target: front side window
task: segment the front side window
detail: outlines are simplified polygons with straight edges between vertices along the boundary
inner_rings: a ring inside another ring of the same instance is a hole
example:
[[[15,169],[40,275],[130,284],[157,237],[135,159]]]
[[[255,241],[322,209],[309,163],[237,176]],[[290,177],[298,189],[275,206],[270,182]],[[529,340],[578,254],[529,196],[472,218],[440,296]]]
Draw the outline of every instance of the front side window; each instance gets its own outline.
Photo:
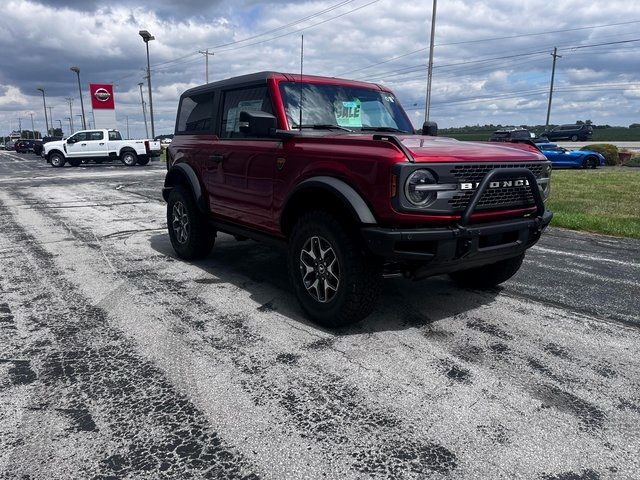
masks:
[[[239,129],[239,120],[241,111],[262,111],[273,114],[273,110],[266,86],[248,88],[237,90],[225,91],[220,138],[241,138],[245,136]]]
[[[87,132],[80,132],[73,135],[68,139],[72,141],[73,142],[86,141],[87,139]]]
[[[183,98],[180,107],[180,111],[177,128],[177,133],[188,133],[186,134],[211,132],[214,100],[214,92],[208,92],[202,94],[189,96]]]
[[[293,129],[307,126],[330,125],[335,125],[353,130],[372,130],[376,128],[396,130],[402,132],[413,133],[413,128],[399,102],[392,93],[369,88],[347,86],[332,84],[281,82],[280,87],[289,126]],[[303,113],[300,121],[300,112]]]

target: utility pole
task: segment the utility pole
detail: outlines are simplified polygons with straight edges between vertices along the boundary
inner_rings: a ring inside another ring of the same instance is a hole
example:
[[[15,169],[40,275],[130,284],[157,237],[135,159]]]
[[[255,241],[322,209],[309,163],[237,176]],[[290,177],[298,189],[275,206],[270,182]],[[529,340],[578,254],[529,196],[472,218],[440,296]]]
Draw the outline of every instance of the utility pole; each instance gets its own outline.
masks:
[[[143,82],[139,82],[138,85],[140,90],[141,102],[143,114],[144,122],[145,126],[146,138],[150,137],[149,136],[147,121],[146,112],[146,108],[144,99],[143,94],[142,85],[143,87]]]
[[[65,136],[63,134],[62,124],[61,120],[57,120],[55,121],[59,122],[60,132],[61,130],[61,136]]]
[[[71,117],[67,117],[65,118],[69,121],[70,135],[74,134],[73,133],[73,128],[72,121]]]
[[[206,82],[208,85],[209,81],[209,56],[214,56],[214,53],[209,53],[209,49],[204,50],[206,51],[199,51],[199,53],[203,54],[205,57],[205,66]]]
[[[554,47],[553,53],[551,54],[553,58],[551,79],[547,113],[545,125],[547,129],[549,127],[551,107],[552,103],[552,99],[554,84],[555,71],[556,67],[556,62],[557,58],[563,58],[557,54],[557,47]]]
[[[437,5],[437,0],[433,0],[433,1],[430,42],[429,57],[428,67],[427,90],[426,97],[425,118],[425,122],[429,121],[430,112],[431,94],[432,75],[433,69],[434,42],[435,34],[436,9]]]
[[[75,133],[74,132],[73,119],[72,106],[73,100],[71,97],[67,97],[66,99],[69,104],[70,114],[70,122],[71,134]]]
[[[21,121],[21,117],[18,117],[19,125],[20,138],[22,138],[22,134]]]
[[[32,138],[35,139],[35,130],[33,116],[33,112],[30,112],[31,121],[32,129]]]
[[[45,89],[42,87],[38,87],[36,90],[41,91],[43,99],[44,111],[46,130],[48,133],[49,129],[49,124],[47,114],[47,108],[45,94]]]
[[[128,115],[125,116],[126,120],[126,126],[127,136],[127,140],[131,139],[130,138],[129,131],[129,124]]]
[[[54,124],[52,114],[52,108],[53,107],[49,106],[47,108],[49,111],[49,118],[51,121],[51,130],[55,129],[54,128]],[[47,131],[47,135],[52,135],[52,132]]]

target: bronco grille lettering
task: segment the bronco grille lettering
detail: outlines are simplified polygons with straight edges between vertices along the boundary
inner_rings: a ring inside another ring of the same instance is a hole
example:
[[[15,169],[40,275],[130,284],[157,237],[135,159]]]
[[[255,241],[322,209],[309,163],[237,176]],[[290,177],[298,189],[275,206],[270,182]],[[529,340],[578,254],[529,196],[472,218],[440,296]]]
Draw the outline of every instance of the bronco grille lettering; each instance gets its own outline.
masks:
[[[520,187],[529,186],[529,181],[525,179],[518,180],[510,180],[496,181],[490,182],[488,188],[501,188]],[[473,190],[477,188],[480,184],[480,182],[461,182],[460,185],[460,190]]]

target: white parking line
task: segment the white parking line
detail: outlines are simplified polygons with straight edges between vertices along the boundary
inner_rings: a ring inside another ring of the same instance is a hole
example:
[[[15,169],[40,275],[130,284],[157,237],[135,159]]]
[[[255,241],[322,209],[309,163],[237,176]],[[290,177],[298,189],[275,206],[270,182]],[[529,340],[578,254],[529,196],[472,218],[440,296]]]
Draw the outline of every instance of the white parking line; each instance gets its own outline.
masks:
[[[599,262],[610,263],[620,265],[633,267],[640,268],[640,263],[622,261],[618,260],[599,257],[591,255],[581,254],[556,250],[538,246],[537,245],[531,248],[538,251],[566,256],[579,258]]]

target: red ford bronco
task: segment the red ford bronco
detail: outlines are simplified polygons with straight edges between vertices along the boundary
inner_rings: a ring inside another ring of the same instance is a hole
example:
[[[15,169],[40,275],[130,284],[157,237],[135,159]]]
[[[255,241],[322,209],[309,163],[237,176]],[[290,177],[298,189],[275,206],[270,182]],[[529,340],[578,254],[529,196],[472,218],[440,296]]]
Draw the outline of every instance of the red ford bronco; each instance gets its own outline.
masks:
[[[415,279],[446,273],[461,285],[478,288],[493,287],[514,275],[521,266],[526,250],[537,242],[552,216],[542,203],[549,194],[551,166],[545,157],[532,145],[463,142],[435,136],[438,127],[427,122],[418,134],[395,96],[385,86],[341,79],[263,72],[229,79],[193,88],[181,94],[174,139],[167,153],[167,173],[163,189],[170,240],[179,258],[194,259],[206,256],[212,248],[218,231],[244,238],[273,242],[288,248],[288,269],[293,289],[305,313],[324,326],[335,327],[359,321],[372,311],[385,276],[400,275]]]

